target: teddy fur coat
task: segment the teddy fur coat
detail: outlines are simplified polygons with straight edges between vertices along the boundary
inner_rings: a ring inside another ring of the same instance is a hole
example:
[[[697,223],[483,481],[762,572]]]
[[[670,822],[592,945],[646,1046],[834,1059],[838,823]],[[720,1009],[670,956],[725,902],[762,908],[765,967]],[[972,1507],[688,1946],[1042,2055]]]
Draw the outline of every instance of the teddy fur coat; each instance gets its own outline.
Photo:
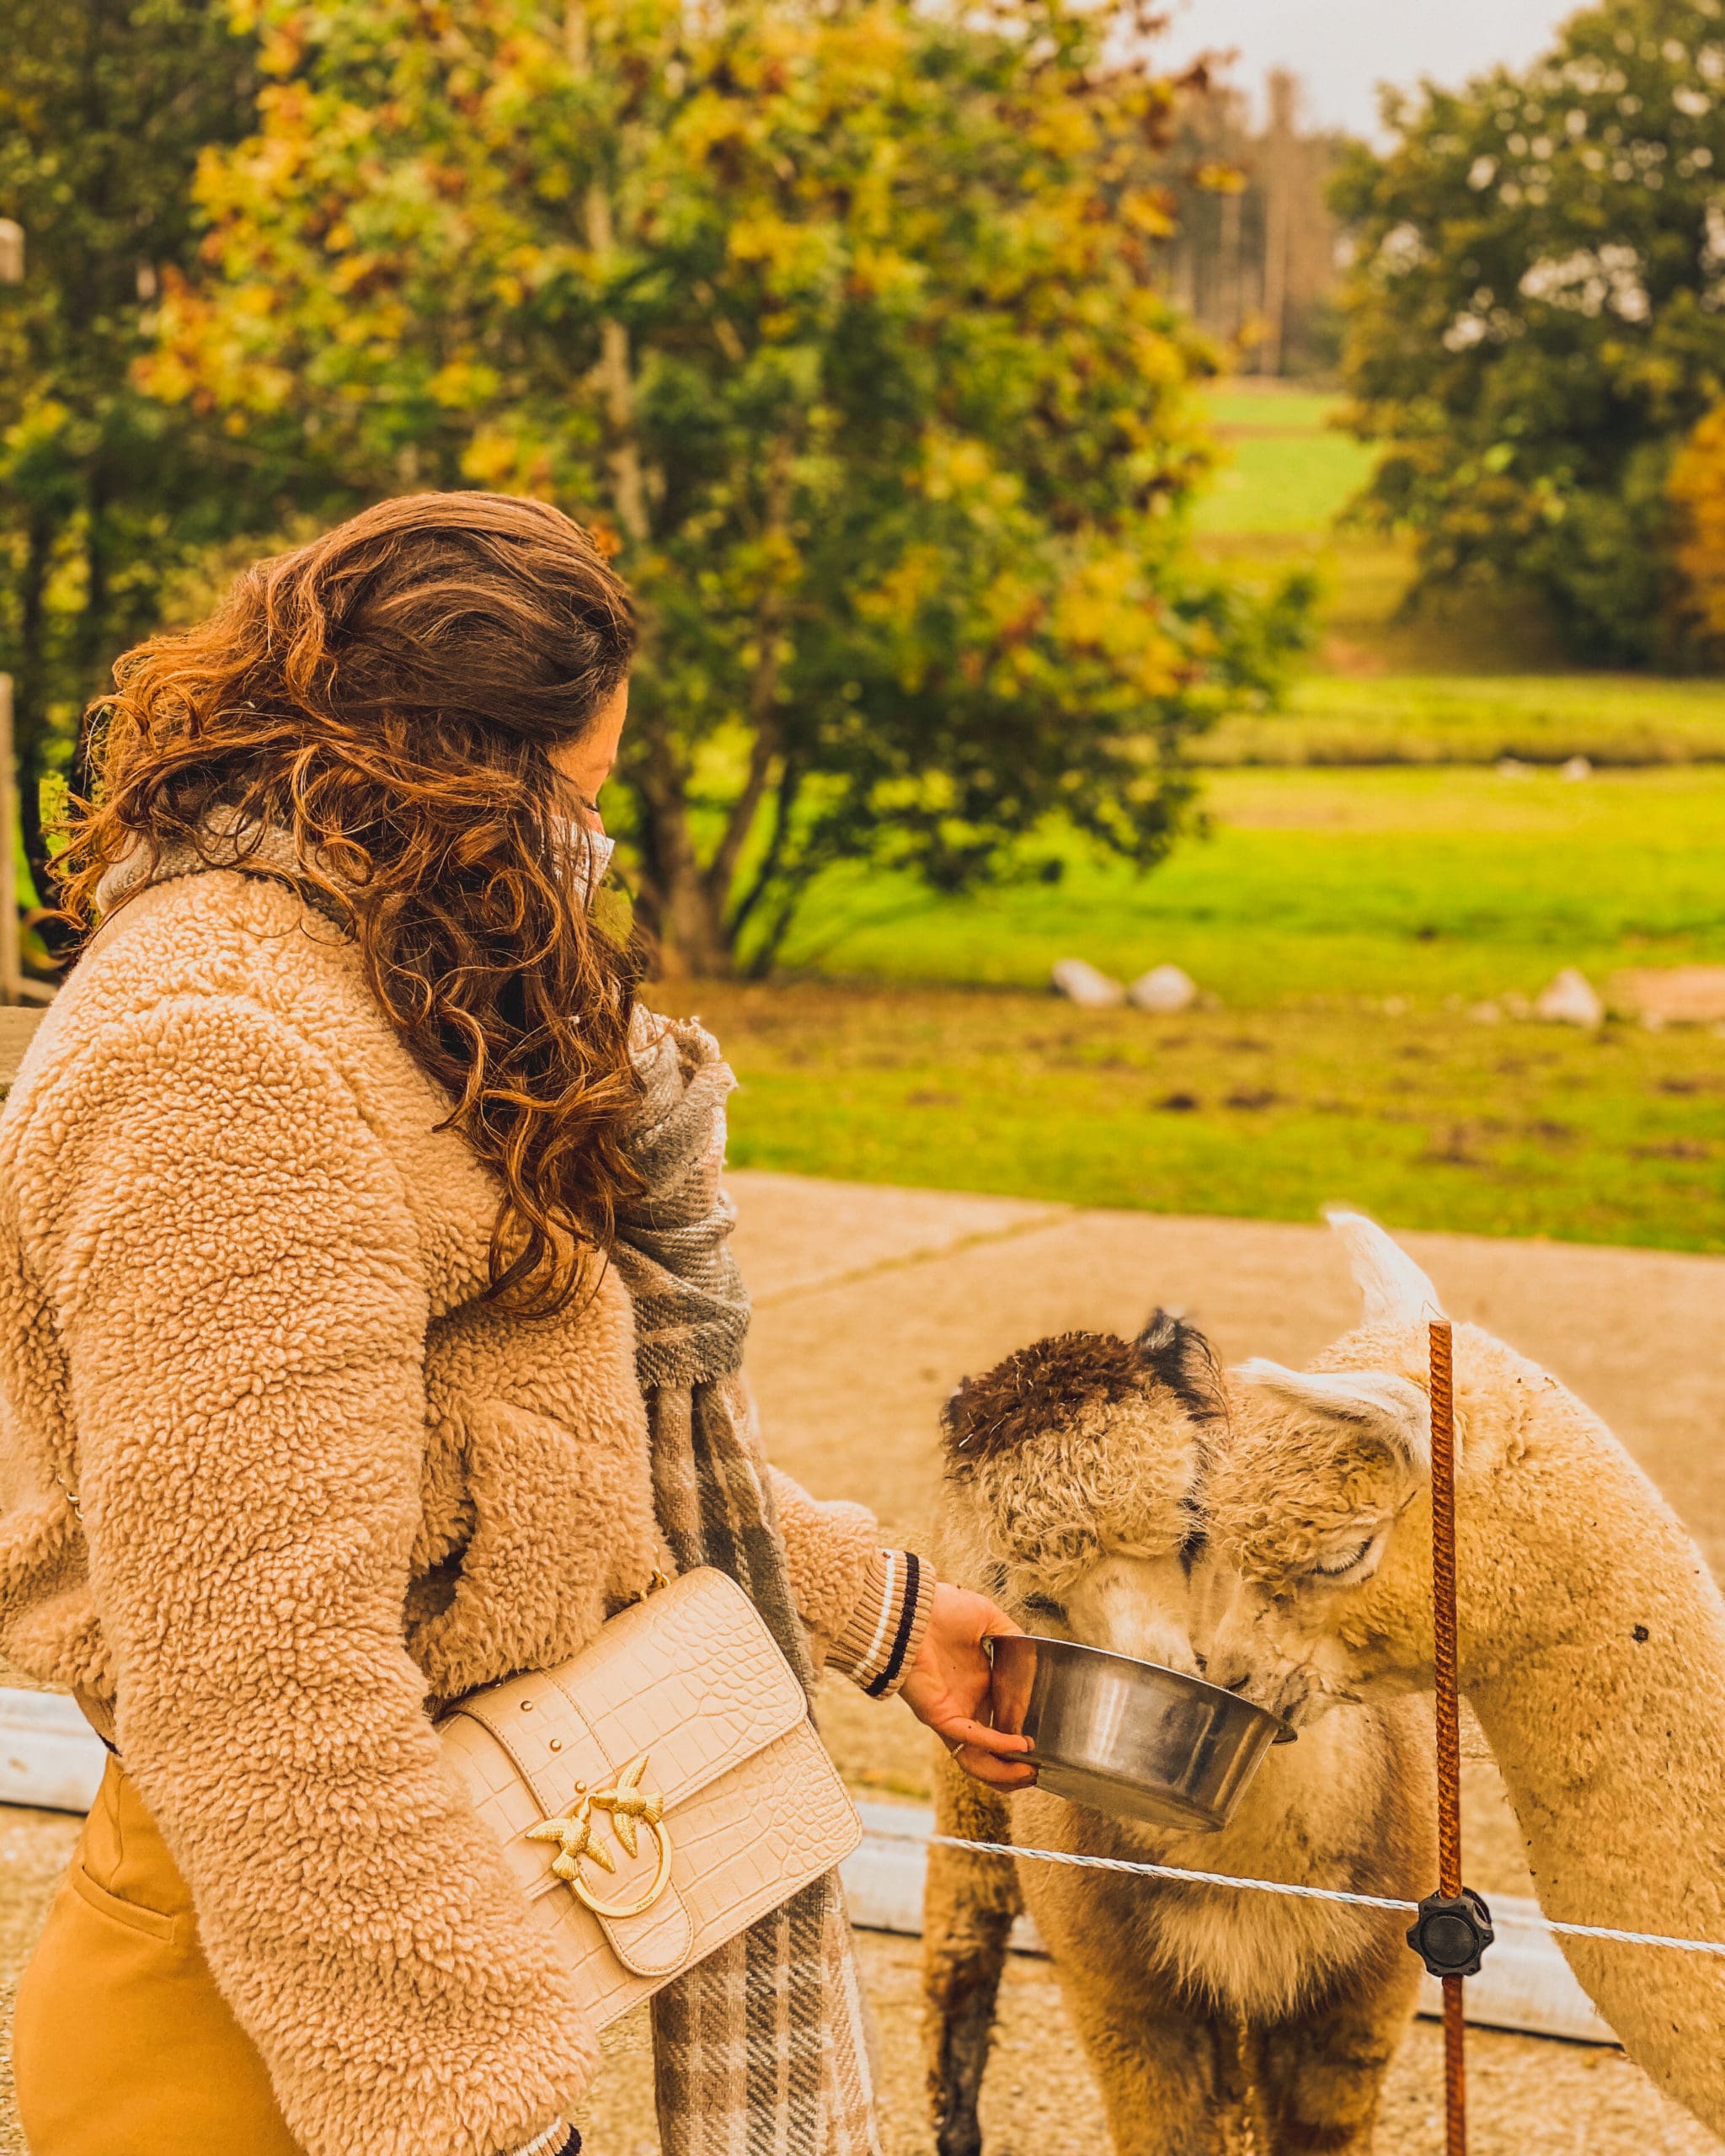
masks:
[[[628,1296],[611,1270],[557,1319],[518,1320],[481,1302],[499,1189],[443,1118],[449,1107],[380,1017],[350,945],[277,881],[220,869],[152,884],[104,925],[40,1027],[0,1120],[0,1651],[38,1680],[76,1689],[112,1710],[119,1751],[190,1886],[209,1966],[266,2063],[289,2127],[312,2156],[486,2156],[523,2141],[579,2095],[594,2068],[595,2040],[542,1939],[528,1926],[496,1849],[441,1766],[427,1708],[476,1686],[578,1652],[610,1613],[644,1588],[660,1554]],[[843,1631],[879,1543],[858,1508],[820,1507],[775,1477],[795,1598],[819,1648]]]

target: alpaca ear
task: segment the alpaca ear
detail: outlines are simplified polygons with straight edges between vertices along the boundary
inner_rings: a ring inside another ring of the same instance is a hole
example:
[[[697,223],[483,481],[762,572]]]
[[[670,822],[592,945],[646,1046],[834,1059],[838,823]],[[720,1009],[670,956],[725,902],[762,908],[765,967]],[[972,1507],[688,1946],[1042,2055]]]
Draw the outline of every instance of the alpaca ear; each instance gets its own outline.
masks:
[[[1367,1324],[1416,1325],[1445,1315],[1436,1289],[1426,1274],[1382,1229],[1364,1215],[1341,1209],[1329,1209],[1324,1215],[1329,1225],[1343,1239],[1364,1304],[1364,1321]]]
[[[1430,1412],[1428,1396],[1407,1380],[1386,1372],[1302,1373],[1258,1358],[1240,1366],[1232,1374],[1237,1382],[1255,1387],[1326,1422],[1339,1423],[1379,1445],[1422,1477],[1429,1475],[1431,1462]]]

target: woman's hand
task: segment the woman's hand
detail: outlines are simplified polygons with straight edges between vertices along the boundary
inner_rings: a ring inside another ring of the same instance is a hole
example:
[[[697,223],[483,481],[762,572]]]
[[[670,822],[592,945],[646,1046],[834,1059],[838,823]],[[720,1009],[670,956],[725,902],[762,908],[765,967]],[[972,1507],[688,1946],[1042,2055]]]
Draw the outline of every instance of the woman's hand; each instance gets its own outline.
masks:
[[[986,1785],[1003,1790],[1020,1790],[1035,1781],[1035,1770],[1018,1756],[1029,1748],[1029,1739],[994,1730],[982,1716],[991,1709],[991,1662],[982,1644],[988,1638],[1019,1633],[1021,1628],[984,1596],[942,1582],[936,1584],[928,1625],[900,1694],[919,1720],[933,1730],[965,1771]]]

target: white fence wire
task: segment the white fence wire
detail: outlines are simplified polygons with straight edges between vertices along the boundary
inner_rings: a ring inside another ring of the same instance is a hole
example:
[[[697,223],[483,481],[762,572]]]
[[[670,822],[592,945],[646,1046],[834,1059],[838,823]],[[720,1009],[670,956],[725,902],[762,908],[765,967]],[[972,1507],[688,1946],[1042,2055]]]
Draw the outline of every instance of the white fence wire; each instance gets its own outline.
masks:
[[[1146,1862],[971,1840],[937,1833],[928,1838],[931,1844],[997,1857],[1044,1862],[1080,1869],[1111,1871],[1179,1883],[1204,1885],[1306,1900],[1327,1902],[1398,1913],[1417,1914],[1420,1905],[1414,1901],[1238,1876]],[[1539,1925],[1554,1934],[1604,1941],[1725,1956],[1725,1943],[1563,1922],[1540,1913]]]

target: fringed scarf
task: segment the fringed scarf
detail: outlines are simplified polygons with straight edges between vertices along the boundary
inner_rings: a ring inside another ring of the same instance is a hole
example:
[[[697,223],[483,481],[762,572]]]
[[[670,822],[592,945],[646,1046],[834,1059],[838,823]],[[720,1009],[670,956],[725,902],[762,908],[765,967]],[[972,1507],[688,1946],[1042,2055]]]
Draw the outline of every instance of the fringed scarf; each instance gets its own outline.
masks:
[[[657,1518],[679,1570],[709,1564],[736,1578],[755,1604],[807,1690],[814,1680],[806,1637],[794,1604],[756,1427],[740,1374],[749,1318],[748,1299],[729,1244],[735,1213],[722,1188],[726,1098],[734,1081],[713,1040],[696,1023],[658,1020],[640,1013],[635,1054],[646,1090],[633,1153],[648,1188],[619,1218],[614,1259],[635,1303],[639,1379],[649,1414]],[[657,1995],[653,2008],[659,2120],[665,2156],[879,2156],[862,2004],[846,1912],[836,1873],[817,1881]]]

